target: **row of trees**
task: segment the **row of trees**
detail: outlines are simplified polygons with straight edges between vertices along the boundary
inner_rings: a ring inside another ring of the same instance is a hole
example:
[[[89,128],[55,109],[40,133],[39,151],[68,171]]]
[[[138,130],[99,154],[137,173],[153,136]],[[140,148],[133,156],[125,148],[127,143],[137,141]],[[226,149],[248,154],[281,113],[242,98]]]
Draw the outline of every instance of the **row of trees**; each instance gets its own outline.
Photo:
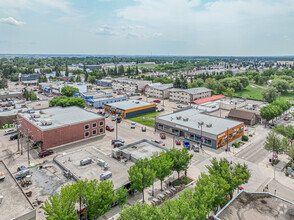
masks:
[[[64,185],[61,189],[60,194],[55,194],[49,197],[47,201],[43,204],[42,208],[45,212],[45,214],[49,220],[74,220],[78,219],[76,207],[79,203],[79,209],[85,208],[84,214],[90,219],[96,219],[104,214],[111,209],[111,205],[115,203],[121,206],[127,202],[127,197],[128,193],[126,189],[120,187],[115,193],[114,190],[112,181],[105,181],[99,182],[95,179],[90,181],[86,180],[77,182],[70,185]]]
[[[188,84],[187,79],[182,76],[184,75],[181,75],[180,78],[176,77],[173,83],[173,87],[176,88],[188,89]]]
[[[270,104],[261,108],[260,110],[260,114],[262,118],[266,120],[268,123],[271,119],[272,120],[279,116],[284,112],[291,108],[291,104],[287,101],[281,100],[276,100]]]
[[[71,86],[64,86],[61,91],[64,96],[68,97],[72,97],[75,92],[79,92],[79,89]]]
[[[207,219],[208,214],[212,211],[217,212],[217,210],[225,205],[232,197],[235,190],[242,184],[248,182],[250,175],[247,165],[243,164],[244,165],[238,164],[234,165],[226,159],[221,159],[218,161],[215,157],[211,162],[212,164],[207,167],[209,175],[202,173],[196,183],[194,190],[191,189],[187,189],[179,195],[179,198],[165,201],[162,205],[153,207],[147,204],[143,206],[138,202],[131,207],[125,206],[123,210],[120,214],[120,220],[131,220],[140,219],[144,220],[155,219]]]
[[[83,108],[85,107],[85,100],[81,98],[71,97],[62,96],[60,97],[54,97],[50,102],[50,107],[57,106],[66,107],[73,106],[77,106]]]
[[[158,155],[154,155],[151,160],[145,159],[137,160],[133,166],[128,171],[129,175],[129,179],[131,183],[131,187],[139,192],[141,192],[143,196],[143,203],[144,201],[144,189],[145,189],[153,184],[156,177],[161,181],[161,191],[162,189],[162,183],[167,176],[171,174],[172,171],[176,171],[179,179],[180,171],[187,171],[189,163],[193,155],[189,154],[187,149],[183,148],[182,150],[176,149],[172,149],[166,152],[164,151]]]
[[[23,92],[23,96],[26,100],[27,101],[32,101],[37,100],[37,96],[34,92],[33,90],[29,91],[25,88]]]

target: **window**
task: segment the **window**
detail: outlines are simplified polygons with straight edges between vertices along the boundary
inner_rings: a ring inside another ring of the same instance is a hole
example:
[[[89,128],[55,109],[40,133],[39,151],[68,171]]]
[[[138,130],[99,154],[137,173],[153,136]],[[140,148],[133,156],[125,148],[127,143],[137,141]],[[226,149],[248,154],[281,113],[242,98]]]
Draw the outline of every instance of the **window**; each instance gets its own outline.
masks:
[[[90,127],[90,125],[85,125],[85,130],[88,130]]]
[[[90,132],[86,131],[88,132],[85,132],[85,137],[89,137],[90,136]]]
[[[96,128],[97,127],[97,123],[96,122],[92,124],[92,128]]]
[[[99,126],[103,126],[104,122],[102,121],[100,121],[99,124]]]
[[[103,133],[104,131],[103,127],[102,129],[101,127],[99,130],[100,133]]]
[[[97,134],[97,130],[93,130],[92,133],[92,135],[96,135]]]

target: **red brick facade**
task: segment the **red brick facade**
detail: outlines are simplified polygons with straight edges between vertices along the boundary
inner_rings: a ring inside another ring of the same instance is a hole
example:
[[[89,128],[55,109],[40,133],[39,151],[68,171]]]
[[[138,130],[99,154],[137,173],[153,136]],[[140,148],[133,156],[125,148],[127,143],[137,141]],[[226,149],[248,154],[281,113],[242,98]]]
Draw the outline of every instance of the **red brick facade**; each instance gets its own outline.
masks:
[[[63,127],[54,128],[47,130],[42,130],[38,128],[38,127],[31,123],[26,119],[19,115],[16,116],[21,119],[20,122],[21,126],[20,130],[25,133],[29,128],[30,135],[34,142],[41,141],[43,142],[42,150],[48,149],[54,147],[72,142],[91,137],[103,134],[105,133],[105,118],[98,119],[71,125],[67,125]],[[88,129],[85,129],[86,125],[90,125]],[[96,127],[92,127],[94,123],[96,123]],[[92,134],[94,130],[96,130],[96,134]],[[86,137],[86,132],[90,135]]]

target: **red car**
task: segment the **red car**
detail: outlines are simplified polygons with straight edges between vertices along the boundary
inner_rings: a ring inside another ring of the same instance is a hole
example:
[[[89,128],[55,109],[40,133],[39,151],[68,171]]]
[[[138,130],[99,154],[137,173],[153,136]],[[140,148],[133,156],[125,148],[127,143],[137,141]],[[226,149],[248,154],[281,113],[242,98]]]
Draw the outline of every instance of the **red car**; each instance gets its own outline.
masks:
[[[175,144],[177,145],[181,145],[181,141],[179,140],[175,140]]]
[[[109,125],[107,125],[106,128],[106,130],[110,131],[114,131],[114,130],[113,126]]]
[[[159,103],[160,103],[160,100],[155,100],[152,102]]]
[[[39,157],[43,157],[48,156],[52,154],[53,154],[53,150],[46,150],[44,151],[40,151],[39,153]]]
[[[165,145],[162,141],[158,140],[152,140],[153,142],[158,144],[162,146],[166,146]]]
[[[284,120],[287,121],[289,120],[289,117],[285,117]]]
[[[164,133],[160,133],[161,140],[162,139],[166,139],[166,134]]]

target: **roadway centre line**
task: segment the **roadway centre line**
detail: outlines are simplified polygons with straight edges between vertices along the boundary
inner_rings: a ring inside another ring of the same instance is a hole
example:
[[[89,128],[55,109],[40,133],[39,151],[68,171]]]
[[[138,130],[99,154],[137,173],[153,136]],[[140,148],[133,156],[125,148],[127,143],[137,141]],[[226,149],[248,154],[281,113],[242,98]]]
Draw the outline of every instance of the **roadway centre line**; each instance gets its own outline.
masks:
[[[262,147],[260,148],[256,151],[252,153],[252,154],[245,158],[245,160],[247,160],[254,156],[254,155],[263,149],[265,148]]]

